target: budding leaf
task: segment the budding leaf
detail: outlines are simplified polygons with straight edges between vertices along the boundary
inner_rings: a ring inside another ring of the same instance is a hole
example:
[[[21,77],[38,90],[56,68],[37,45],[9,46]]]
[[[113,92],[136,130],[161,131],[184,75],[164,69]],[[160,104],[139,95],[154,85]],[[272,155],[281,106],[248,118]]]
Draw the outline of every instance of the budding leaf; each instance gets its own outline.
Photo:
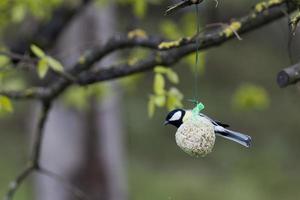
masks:
[[[162,66],[158,66],[154,68],[154,72],[157,73],[166,74],[168,72],[168,68]]]
[[[154,99],[155,105],[159,107],[163,107],[165,105],[166,101],[166,96],[164,95],[158,95],[154,96]]]
[[[183,96],[181,92],[176,88],[172,87],[168,92],[168,96],[166,105],[168,110],[172,110],[176,108],[179,108],[183,106],[182,104]]]
[[[270,98],[268,92],[263,87],[249,83],[244,83],[238,88],[232,98],[232,103],[234,107],[238,110],[262,110],[267,109],[270,103]]]
[[[18,4],[14,6],[11,11],[12,19],[13,22],[21,22],[24,18],[26,14],[26,8],[25,6],[21,4]]]
[[[49,65],[51,69],[57,72],[63,72],[64,69],[63,68],[62,64],[60,62],[53,58],[48,56],[47,59]]]
[[[147,2],[144,0],[135,0],[133,5],[135,16],[136,14],[139,18],[143,18],[146,13],[147,9]]]
[[[38,74],[39,78],[43,79],[47,73],[48,69],[49,69],[49,65],[48,64],[47,59],[43,58],[39,60],[38,65]]]
[[[165,85],[165,81],[163,76],[160,74],[156,74],[154,80],[154,91],[156,95],[163,95],[165,91],[164,89]]]
[[[78,87],[74,86],[67,90],[65,94],[64,92],[63,99],[64,103],[66,103],[66,105],[73,107],[79,110],[84,110],[88,108],[88,91],[86,88]]]
[[[170,20],[163,20],[160,24],[160,30],[165,37],[173,40],[177,39],[183,36],[183,35],[181,31],[181,28],[180,30],[176,23]]]
[[[6,112],[10,113],[13,112],[13,107],[11,101],[8,97],[4,96],[0,96],[0,112],[3,113],[8,113]]]
[[[155,110],[155,104],[153,96],[152,98],[151,96],[148,102],[148,115],[151,119],[153,117]]]
[[[40,48],[37,46],[33,44],[30,46],[32,53],[33,51],[33,54],[39,58],[44,58],[46,55],[44,51]]]
[[[179,78],[176,72],[171,69],[168,69],[167,72],[167,77],[171,83],[176,84],[180,83],[179,82]]]
[[[2,68],[4,66],[9,64],[10,62],[10,58],[6,56],[2,55],[0,55],[0,68]]]

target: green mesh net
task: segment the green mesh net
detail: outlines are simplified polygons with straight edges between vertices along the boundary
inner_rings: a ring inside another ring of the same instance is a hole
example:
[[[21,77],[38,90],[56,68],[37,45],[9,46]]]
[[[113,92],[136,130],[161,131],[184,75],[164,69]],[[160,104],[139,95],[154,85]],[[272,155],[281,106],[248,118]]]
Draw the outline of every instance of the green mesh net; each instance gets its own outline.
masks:
[[[200,102],[201,103],[197,103],[195,107],[194,107],[192,111],[193,115],[194,116],[198,116],[203,109],[205,108],[204,104]]]

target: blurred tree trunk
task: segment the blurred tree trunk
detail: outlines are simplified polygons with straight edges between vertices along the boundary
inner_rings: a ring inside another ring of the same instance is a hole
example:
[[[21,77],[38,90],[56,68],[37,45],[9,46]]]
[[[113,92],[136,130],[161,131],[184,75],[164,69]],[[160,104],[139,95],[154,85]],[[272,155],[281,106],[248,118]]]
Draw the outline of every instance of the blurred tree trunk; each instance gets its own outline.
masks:
[[[124,144],[122,123],[120,118],[121,116],[121,104],[122,106],[120,88],[115,84],[111,84],[110,87],[113,92],[109,96],[105,98],[103,102],[98,105],[97,110],[98,132],[101,136],[98,141],[99,152],[101,152],[100,157],[104,161],[107,175],[108,179],[108,195],[110,200],[126,200],[128,195],[127,192],[125,172],[124,170],[125,162]]]
[[[109,200],[127,200],[127,183],[125,175],[125,164],[126,156],[124,144],[124,133],[122,125],[121,113],[122,109],[122,90],[116,82],[112,82],[109,85],[109,95],[105,96],[103,100],[96,106],[97,113],[96,120],[97,121],[98,145],[99,159],[103,161],[107,177],[107,189]],[[98,23],[97,30],[98,36],[102,41],[106,41],[116,32],[118,17],[116,16],[117,8],[112,5],[110,5],[105,8],[102,8],[100,12],[96,10],[95,22]],[[102,62],[103,66],[110,66],[117,58],[117,54],[106,59]]]
[[[60,103],[56,103],[53,108],[46,126],[45,136],[43,142],[43,147],[41,161],[42,168],[43,167],[58,174],[68,180],[72,176],[72,172],[76,166],[78,166],[82,163],[83,159],[82,142],[85,137],[85,133],[83,129],[81,117],[79,113],[66,108],[65,106]],[[35,189],[36,199],[41,200],[62,200],[69,199],[70,193],[63,183],[45,176],[39,176],[41,175],[35,177]],[[75,199],[73,195],[71,199]]]
[[[43,144],[41,158],[41,166],[60,175],[62,177],[69,181],[71,180],[78,168],[85,161],[84,148],[83,144],[88,134],[84,128],[83,117],[77,112],[75,110],[65,106],[61,101],[55,104],[50,112],[49,120],[46,124],[45,135],[43,139]],[[53,50],[60,56],[59,58],[66,67],[77,59],[80,54],[80,46],[83,42],[83,33],[80,28],[85,21],[80,17],[66,29],[63,35],[59,39]],[[36,176],[35,183],[35,189],[36,199],[41,200],[59,200],[74,199],[74,197],[68,189],[61,183],[45,176]]]
[[[42,166],[60,175],[76,185],[80,186],[83,190],[91,199],[112,200],[123,200],[127,199],[127,195],[126,180],[124,170],[123,131],[120,116],[121,116],[120,89],[116,83],[112,83],[109,87],[112,92],[109,96],[104,97],[103,101],[98,103],[95,97],[91,101],[90,108],[86,115],[83,116],[59,103],[57,103],[51,111],[49,120],[46,127],[45,137],[43,143],[42,162]],[[62,59],[66,67],[79,58],[81,48],[85,49],[93,45],[98,45],[100,40],[104,41],[115,32],[115,25],[116,19],[114,7],[110,5],[101,9],[94,5],[90,5],[86,10],[83,15],[76,20],[60,39],[56,50],[63,55]],[[60,183],[52,180],[44,176],[36,176],[36,196],[38,200],[56,199],[54,200],[76,199],[73,193]],[[106,64],[117,57],[113,57],[104,61]]]

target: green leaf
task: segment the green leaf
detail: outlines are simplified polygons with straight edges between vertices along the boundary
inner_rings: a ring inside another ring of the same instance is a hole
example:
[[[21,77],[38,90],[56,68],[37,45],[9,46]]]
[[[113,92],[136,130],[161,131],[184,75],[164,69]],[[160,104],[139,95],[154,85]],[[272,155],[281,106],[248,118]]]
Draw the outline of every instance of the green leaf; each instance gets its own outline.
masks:
[[[4,96],[0,96],[0,112],[3,113],[9,113],[13,112],[13,107],[11,101],[8,97]]]
[[[26,82],[24,81],[22,76],[11,76],[13,77],[6,78],[4,82],[2,84],[2,88],[5,88],[6,91],[15,91],[24,90],[25,85],[26,87]]]
[[[46,55],[42,49],[37,46],[33,44],[30,46],[32,53],[33,51],[33,54],[39,58],[41,58],[41,59],[45,57],[45,55]]]
[[[133,74],[135,75],[130,75],[126,77],[122,78],[119,80],[123,88],[127,91],[131,92],[135,90],[138,86],[140,81],[143,79],[144,75],[142,74]]]
[[[155,104],[153,96],[151,96],[148,102],[148,115],[151,119],[152,118],[155,112]]]
[[[263,87],[252,84],[246,83],[248,84],[243,84],[238,88],[233,96],[232,101],[233,107],[239,110],[261,110],[265,109],[269,106],[270,102],[269,96],[267,92]]]
[[[38,67],[37,69],[39,78],[43,79],[47,73],[48,69],[49,69],[48,60],[44,58],[40,59],[38,63]]]
[[[168,110],[172,110],[176,108],[180,108],[184,105],[182,105],[183,96],[182,94],[177,88],[173,87],[168,91],[167,96],[168,96],[166,104]]]
[[[6,73],[0,72],[0,79],[1,87],[3,87],[2,84],[3,81],[5,76],[6,76]]]
[[[163,66],[158,66],[154,68],[154,72],[157,73],[166,74],[168,72],[168,68]]]
[[[165,20],[160,23],[160,30],[164,36],[168,38],[169,39],[177,39],[183,36],[183,35],[181,31],[178,27],[177,24],[170,20]]]
[[[163,95],[165,92],[165,88],[164,90],[165,85],[165,81],[163,76],[162,75],[157,73],[156,75],[155,73],[154,84],[154,93],[157,95]]]
[[[15,22],[21,22],[24,18],[26,14],[26,8],[25,6],[21,4],[17,4],[17,5],[13,7],[11,11],[12,15],[12,21]]]
[[[49,56],[47,56],[47,61],[51,69],[57,72],[63,72],[64,70],[64,69],[61,63],[55,59]]]
[[[96,97],[98,101],[99,100],[100,100],[106,95],[110,96],[109,95],[111,92],[111,88],[109,84],[105,83],[95,83],[97,84],[93,84],[84,88],[85,92],[86,90],[86,94],[88,97],[93,96],[91,97]]]
[[[165,106],[166,100],[166,96],[164,95],[155,95],[154,97],[154,101],[156,106],[161,107]]]
[[[73,107],[79,110],[86,110],[88,107],[88,100],[89,94],[88,89],[87,91],[85,87],[78,87],[74,86],[67,90],[63,95],[63,100],[65,104],[71,107]]]
[[[179,82],[179,78],[176,72],[171,69],[168,69],[166,74],[168,79],[169,79],[170,82],[174,84],[178,84]]]
[[[9,57],[4,55],[0,55],[0,68],[4,66],[9,64],[10,62],[11,61]]]
[[[145,0],[136,0],[133,2],[134,10],[135,16],[136,14],[139,18],[143,18],[145,15],[147,8],[147,1]]]

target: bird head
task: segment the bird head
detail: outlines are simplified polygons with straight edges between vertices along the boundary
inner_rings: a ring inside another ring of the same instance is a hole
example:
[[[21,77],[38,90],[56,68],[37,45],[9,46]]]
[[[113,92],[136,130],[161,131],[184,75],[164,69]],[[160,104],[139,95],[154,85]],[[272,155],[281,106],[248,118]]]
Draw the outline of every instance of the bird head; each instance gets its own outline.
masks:
[[[167,115],[165,120],[164,125],[170,124],[178,128],[179,128],[179,127],[183,122],[183,118],[186,112],[187,111],[185,111],[181,109],[175,109],[168,113],[168,115]]]

